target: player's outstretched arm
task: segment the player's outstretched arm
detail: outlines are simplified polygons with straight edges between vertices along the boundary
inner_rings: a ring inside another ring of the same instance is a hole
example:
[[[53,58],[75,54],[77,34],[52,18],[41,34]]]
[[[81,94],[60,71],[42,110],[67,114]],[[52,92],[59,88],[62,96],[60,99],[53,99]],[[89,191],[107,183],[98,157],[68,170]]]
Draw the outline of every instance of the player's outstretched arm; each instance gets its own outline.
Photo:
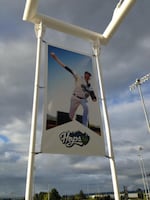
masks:
[[[60,66],[65,67],[66,65],[56,56],[54,52],[51,52],[50,54],[51,56]]]
[[[75,79],[76,77],[75,73],[71,70],[73,69],[71,69],[67,66],[56,56],[54,52],[51,52],[50,54],[53,59],[61,66],[64,68],[74,76]]]

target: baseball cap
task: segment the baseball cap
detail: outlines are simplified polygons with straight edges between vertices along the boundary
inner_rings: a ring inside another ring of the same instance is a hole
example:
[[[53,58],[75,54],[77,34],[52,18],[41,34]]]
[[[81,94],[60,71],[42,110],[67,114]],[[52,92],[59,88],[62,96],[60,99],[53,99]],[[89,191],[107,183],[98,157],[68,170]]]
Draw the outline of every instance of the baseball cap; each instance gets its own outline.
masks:
[[[92,76],[90,72],[86,71],[85,70],[85,74],[89,74],[87,75]]]

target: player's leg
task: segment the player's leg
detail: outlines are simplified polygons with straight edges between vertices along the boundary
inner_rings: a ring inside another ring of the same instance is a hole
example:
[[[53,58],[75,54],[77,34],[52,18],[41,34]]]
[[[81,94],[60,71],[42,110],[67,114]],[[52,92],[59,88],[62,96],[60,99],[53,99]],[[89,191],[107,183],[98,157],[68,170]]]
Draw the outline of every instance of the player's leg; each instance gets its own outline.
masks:
[[[82,99],[84,100],[81,100],[81,104],[83,108],[83,110],[82,123],[86,126],[88,126],[88,114],[89,112],[88,107],[88,103],[86,99]]]
[[[80,101],[77,97],[73,96],[71,98],[70,107],[69,116],[71,120],[73,120],[75,113],[80,104]]]

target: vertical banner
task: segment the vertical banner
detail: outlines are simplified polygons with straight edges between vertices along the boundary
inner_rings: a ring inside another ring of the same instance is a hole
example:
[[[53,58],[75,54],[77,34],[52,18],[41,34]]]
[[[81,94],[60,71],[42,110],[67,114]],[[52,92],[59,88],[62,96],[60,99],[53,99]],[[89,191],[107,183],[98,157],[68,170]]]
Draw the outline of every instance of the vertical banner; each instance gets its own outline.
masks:
[[[95,83],[96,77],[95,78],[96,70],[93,65],[92,56],[82,54],[54,46],[48,45],[47,48],[47,57],[46,80],[45,96],[44,111],[44,122],[41,147],[41,152],[44,153],[67,154],[86,155],[98,155],[104,156],[105,154],[104,140],[101,119],[100,107],[99,103],[98,88]]]

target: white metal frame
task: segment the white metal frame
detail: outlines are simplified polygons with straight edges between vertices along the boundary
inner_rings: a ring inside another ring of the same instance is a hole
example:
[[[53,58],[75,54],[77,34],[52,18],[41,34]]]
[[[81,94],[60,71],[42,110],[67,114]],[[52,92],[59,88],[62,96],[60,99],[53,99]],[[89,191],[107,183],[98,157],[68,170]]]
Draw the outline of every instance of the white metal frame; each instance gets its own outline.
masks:
[[[113,15],[112,20],[111,20],[103,34],[98,33],[93,31],[82,28],[81,27],[66,23],[60,20],[55,19],[45,15],[38,13],[38,0],[26,0],[25,10],[24,11],[23,20],[31,22],[36,25],[37,47],[37,57],[36,62],[35,81],[34,90],[33,107],[32,114],[31,133],[30,137],[29,156],[27,174],[26,189],[26,193],[25,200],[31,200],[32,198],[33,173],[34,165],[35,148],[36,134],[37,115],[38,99],[39,74],[40,68],[41,44],[43,32],[43,25],[49,28],[84,39],[93,42],[93,45],[97,67],[99,70],[99,76],[100,92],[102,96],[102,102],[104,114],[104,120],[106,132],[106,136],[108,148],[108,157],[110,161],[110,166],[112,175],[112,179],[114,191],[115,200],[119,200],[120,196],[118,186],[118,182],[116,173],[115,162],[112,143],[109,123],[105,98],[102,80],[102,74],[98,59],[99,53],[100,44],[106,45],[117,29],[128,12],[137,0],[120,0],[115,9]]]
[[[31,22],[35,24],[38,24],[42,21],[48,28],[54,29],[59,31],[62,32],[73,35],[77,37],[83,38],[87,40],[94,41],[95,41],[99,40],[101,44],[106,44],[115,32],[129,11],[136,1],[137,0],[120,0],[115,9],[114,12],[112,19],[106,28],[103,34],[102,34],[86,29],[67,23],[64,22],[60,20],[55,19],[51,17],[38,13],[38,1],[40,0],[27,0],[26,3],[24,12],[23,19],[24,20]]]

